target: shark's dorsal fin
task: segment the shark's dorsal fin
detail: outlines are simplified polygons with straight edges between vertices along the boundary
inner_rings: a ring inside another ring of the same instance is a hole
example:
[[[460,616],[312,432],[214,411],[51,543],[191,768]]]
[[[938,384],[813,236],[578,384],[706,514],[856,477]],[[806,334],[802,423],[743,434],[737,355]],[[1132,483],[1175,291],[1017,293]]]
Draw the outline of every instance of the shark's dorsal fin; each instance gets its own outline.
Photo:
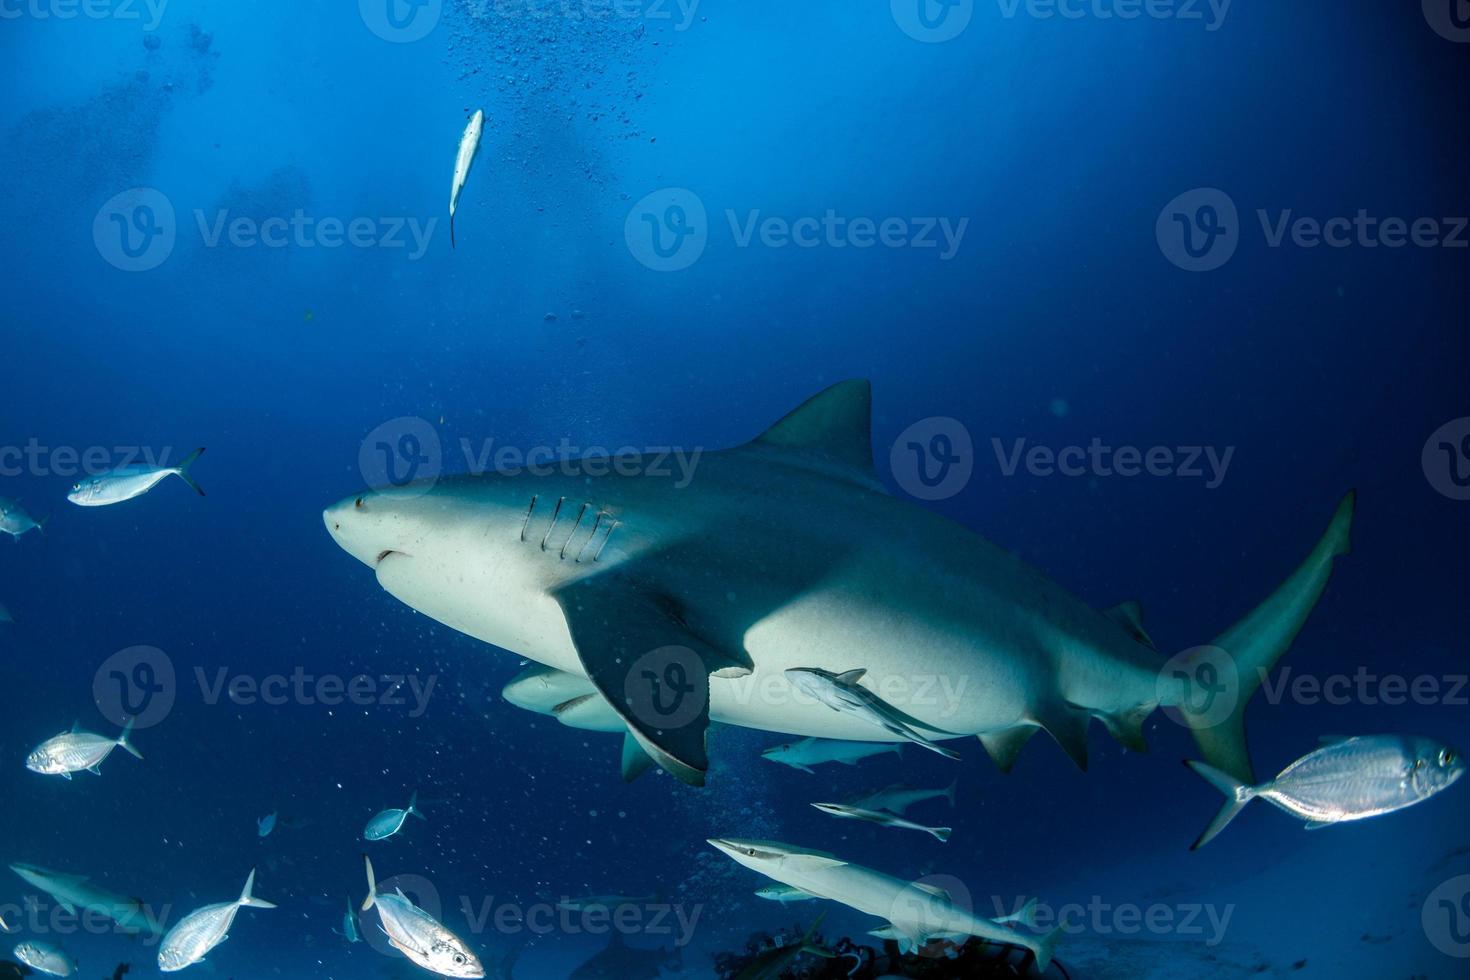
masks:
[[[751,446],[775,448],[789,451],[815,468],[870,489],[883,490],[873,465],[871,430],[871,386],[866,379],[840,382],[815,395],[784,417],[753,442]]]
[[[1143,625],[1143,612],[1141,604],[1135,600],[1131,600],[1119,604],[1103,611],[1103,614],[1121,626],[1137,639],[1142,644],[1156,649],[1155,645]]]

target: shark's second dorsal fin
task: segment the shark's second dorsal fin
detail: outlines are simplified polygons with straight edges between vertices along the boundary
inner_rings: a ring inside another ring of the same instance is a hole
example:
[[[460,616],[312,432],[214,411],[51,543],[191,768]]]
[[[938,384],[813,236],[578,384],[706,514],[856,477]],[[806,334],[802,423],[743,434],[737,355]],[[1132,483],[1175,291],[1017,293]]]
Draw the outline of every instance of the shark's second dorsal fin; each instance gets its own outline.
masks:
[[[752,446],[774,448],[790,451],[817,469],[871,489],[883,490],[873,465],[871,430],[871,385],[865,378],[840,382],[815,395],[784,417],[753,442]]]
[[[1143,615],[1141,603],[1131,600],[1103,610],[1103,614],[1125,629],[1139,642],[1151,648],[1157,649],[1143,625]]]

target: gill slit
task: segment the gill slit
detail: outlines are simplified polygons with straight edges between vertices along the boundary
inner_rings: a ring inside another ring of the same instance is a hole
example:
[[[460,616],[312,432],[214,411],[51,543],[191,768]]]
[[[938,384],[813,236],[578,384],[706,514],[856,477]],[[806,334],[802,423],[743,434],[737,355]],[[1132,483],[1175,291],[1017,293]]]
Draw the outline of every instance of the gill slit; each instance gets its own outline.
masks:
[[[568,548],[575,536],[582,520],[590,504],[584,502],[579,511],[575,524],[561,548],[559,556],[560,560],[565,560]]]
[[[587,540],[579,550],[575,559],[575,563],[582,563],[585,554],[587,549],[595,539],[604,517],[609,516],[606,511],[600,510],[596,516],[596,520]]]
[[[540,548],[543,552],[547,550],[547,544],[552,533],[557,523],[562,506],[566,498],[561,496],[557,502],[550,524],[540,544]]]
[[[520,541],[525,543],[527,530],[536,506],[539,495],[533,495],[524,518],[520,533]]]

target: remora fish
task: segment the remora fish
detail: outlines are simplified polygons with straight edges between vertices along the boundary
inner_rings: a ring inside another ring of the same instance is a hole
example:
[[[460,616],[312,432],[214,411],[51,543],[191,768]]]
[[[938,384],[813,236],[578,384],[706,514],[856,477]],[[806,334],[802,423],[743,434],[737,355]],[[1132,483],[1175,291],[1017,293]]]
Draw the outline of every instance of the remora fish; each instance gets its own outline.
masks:
[[[77,726],[44,742],[30,753],[26,760],[26,767],[33,772],[49,775],[60,775],[69,781],[73,773],[87,771],[100,775],[100,765],[117,748],[122,748],[140,761],[144,757],[128,739],[134,724],[130,718],[119,737],[112,739],[80,730]]]
[[[276,827],[278,816],[278,812],[273,812],[268,815],[258,819],[258,837],[263,838],[268,837]]]
[[[229,931],[240,908],[275,909],[275,904],[253,897],[252,892],[255,873],[252,869],[238,900],[205,906],[184,917],[163,938],[158,955],[159,969],[164,972],[178,971],[202,961],[206,955],[229,937]]]
[[[44,526],[48,518],[43,518],[39,521],[34,520],[17,501],[0,496],[0,533],[7,533],[17,540],[32,529],[44,533]]]
[[[15,958],[33,969],[52,976],[69,977],[77,971],[77,964],[68,954],[55,945],[35,940],[27,940],[17,945],[14,949]]]
[[[77,505],[88,507],[113,505],[141,496],[170,475],[176,475],[200,496],[205,496],[204,492],[189,474],[189,469],[205,450],[199,447],[176,467],[159,467],[140,464],[121,467],[74,484],[66,499]]]
[[[861,741],[874,736],[870,722],[792,697],[786,669],[811,666],[834,671],[862,662],[876,690],[915,692],[889,701],[927,726],[978,736],[999,767],[1007,771],[1035,731],[1046,729],[1080,767],[1087,762],[1087,726],[1096,718],[1127,747],[1143,748],[1143,724],[1159,706],[1178,708],[1208,763],[1252,782],[1242,719],[1253,693],[1297,635],[1327,584],[1334,559],[1348,552],[1354,497],[1345,497],[1313,551],[1273,594],[1208,646],[1166,665],[1145,632],[1135,602],[1099,612],[1005,550],[937,514],[886,492],[873,466],[868,383],[850,380],[823,391],[746,446],[696,456],[650,454],[616,467],[533,469],[426,480],[405,495],[394,489],[351,496],[324,512],[325,527],[342,548],[371,569],[380,587],[431,618],[528,659],[590,679],[657,763],[682,780],[700,785],[709,767],[705,736],[710,721],[796,735]],[[952,690],[977,677],[952,704],[919,703],[934,680]],[[678,725],[664,712],[671,686],[650,691],[650,679],[680,681]],[[1219,686],[1231,691],[1230,712],[1216,718]]]
[[[1042,937],[1014,931],[997,921],[983,918],[956,904],[947,891],[922,882],[909,882],[841,860],[827,853],[774,842],[732,839],[710,839],[710,844],[742,865],[775,880],[807,890],[857,910],[887,920],[897,932],[921,947],[937,936],[972,935],[989,941],[1023,946],[1035,955],[1038,972],[1044,973],[1049,965],[1061,926]]]
[[[770,747],[762,752],[762,757],[770,761],[781,763],[809,773],[815,772],[811,766],[829,762],[838,762],[848,765],[855,765],[864,758],[887,753],[901,754],[901,744],[893,743],[888,744],[821,739],[810,737],[797,742]]]
[[[783,903],[812,900],[820,897],[793,886],[781,884],[774,884],[757,890],[754,894],[763,899]]]
[[[410,815],[426,820],[425,816],[416,808],[417,794],[415,790],[406,809],[389,809],[381,812],[369,820],[364,831],[364,839],[368,841],[376,841],[390,838],[399,832]]]
[[[824,911],[796,942],[763,951],[736,974],[733,980],[774,980],[791,975],[792,965],[804,954],[830,959],[835,957],[834,953],[813,943],[816,933],[825,917]]]
[[[93,884],[87,877],[52,871],[32,865],[18,863],[10,865],[11,870],[33,886],[48,894],[68,913],[91,912],[99,914],[116,922],[122,932],[158,934],[163,930],[148,912],[141,899],[124,897]]]
[[[1465,773],[1465,763],[1459,752],[1430,738],[1396,735],[1324,739],[1327,744],[1288,766],[1275,779],[1254,787],[1201,762],[1185,763],[1227,796],[1227,802],[1191,849],[1198,849],[1219,834],[1251,800],[1261,797],[1286,812],[1307,821],[1306,829],[1313,830],[1390,813],[1422,802],[1456,782]]]
[[[483,965],[462,941],[426,912],[416,906],[399,890],[392,894],[379,894],[371,861],[364,855],[369,891],[361,911],[377,907],[382,927],[391,945],[420,967],[444,976],[463,978],[480,978],[485,976]]]
[[[942,798],[947,800],[952,808],[955,804],[955,795],[957,779],[944,789],[924,790],[917,789],[901,784],[895,784],[884,789],[850,800],[849,805],[866,810],[884,810],[899,815],[904,815],[909,807],[928,800]]]
[[[813,803],[814,807],[830,815],[874,823],[881,826],[916,830],[930,834],[942,842],[947,842],[952,832],[952,827],[931,827],[915,823],[894,814],[863,809],[837,803]]]
[[[852,669],[839,674],[817,668],[790,668],[786,672],[793,686],[836,711],[845,712],[864,719],[900,738],[916,743],[929,750],[955,760],[961,758],[958,754],[935,743],[916,730],[915,726],[929,727],[885,701],[859,683],[866,673],[866,669]],[[930,728],[936,733],[958,737],[956,733]]]
[[[465,184],[478,149],[483,128],[484,114],[482,110],[476,110],[467,125],[460,142],[457,154],[452,184],[449,208],[451,240],[451,246],[455,248],[454,227],[458,201]]]

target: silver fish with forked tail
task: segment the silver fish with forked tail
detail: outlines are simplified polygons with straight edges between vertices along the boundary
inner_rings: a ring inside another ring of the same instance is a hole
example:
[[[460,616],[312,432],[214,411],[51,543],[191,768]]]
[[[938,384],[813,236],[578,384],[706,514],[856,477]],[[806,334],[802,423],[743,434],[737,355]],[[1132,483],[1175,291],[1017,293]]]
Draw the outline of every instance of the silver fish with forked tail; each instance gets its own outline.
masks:
[[[235,901],[209,905],[192,912],[170,929],[162,941],[158,955],[159,969],[164,972],[175,972],[202,961],[209,952],[226,940],[239,909],[243,907],[266,909],[276,908],[275,904],[253,897],[252,892],[255,874],[252,869],[239,898]]]
[[[1253,787],[1207,764],[1191,761],[1186,764],[1227,796],[1227,802],[1191,849],[1198,849],[1218,835],[1253,799],[1260,798],[1307,822],[1306,828],[1312,830],[1387,814],[1420,803],[1456,782],[1465,772],[1465,761],[1458,751],[1433,739],[1400,735],[1324,739],[1325,745],[1290,765],[1274,779]]]
[[[377,907],[382,928],[392,946],[420,967],[444,976],[476,980],[486,975],[480,961],[467,945],[426,912],[415,905],[399,889],[391,894],[379,894],[371,860],[364,856],[369,892],[362,906],[362,912]]]

